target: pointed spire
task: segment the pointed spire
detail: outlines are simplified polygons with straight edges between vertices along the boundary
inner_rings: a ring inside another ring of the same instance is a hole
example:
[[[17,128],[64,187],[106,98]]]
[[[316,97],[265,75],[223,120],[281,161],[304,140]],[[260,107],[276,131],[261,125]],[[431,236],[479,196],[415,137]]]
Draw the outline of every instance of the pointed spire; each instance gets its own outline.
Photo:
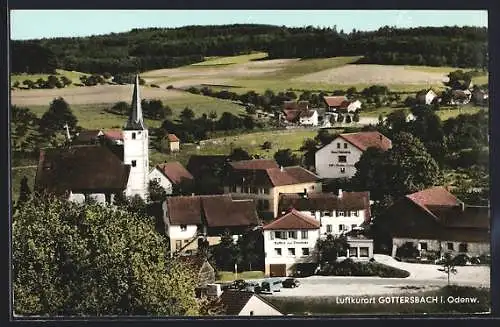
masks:
[[[141,100],[139,90],[139,75],[136,75],[134,86],[133,96],[132,101],[131,108],[131,112],[129,118],[125,127],[125,129],[134,130],[141,130],[146,129],[143,120],[143,116],[141,104]]]

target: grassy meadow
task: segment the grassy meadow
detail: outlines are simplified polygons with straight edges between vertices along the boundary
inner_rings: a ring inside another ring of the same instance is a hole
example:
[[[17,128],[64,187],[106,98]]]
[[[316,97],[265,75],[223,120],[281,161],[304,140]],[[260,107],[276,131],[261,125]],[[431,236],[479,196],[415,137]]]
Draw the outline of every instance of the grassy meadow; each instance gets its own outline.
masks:
[[[205,57],[205,61],[189,65],[197,67],[201,66],[209,66],[228,65],[245,63],[251,61],[256,60],[263,59],[267,57],[267,53],[263,52],[257,52],[249,54],[236,56],[220,57]]]

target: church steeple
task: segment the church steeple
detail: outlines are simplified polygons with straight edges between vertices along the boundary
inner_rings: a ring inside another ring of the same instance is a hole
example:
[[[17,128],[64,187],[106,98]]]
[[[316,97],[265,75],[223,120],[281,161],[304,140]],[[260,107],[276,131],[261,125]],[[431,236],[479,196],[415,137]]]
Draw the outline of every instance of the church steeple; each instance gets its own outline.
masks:
[[[135,81],[130,115],[124,129],[127,130],[145,130],[146,128],[144,124],[142,111],[140,94],[139,89],[139,75],[136,75]]]

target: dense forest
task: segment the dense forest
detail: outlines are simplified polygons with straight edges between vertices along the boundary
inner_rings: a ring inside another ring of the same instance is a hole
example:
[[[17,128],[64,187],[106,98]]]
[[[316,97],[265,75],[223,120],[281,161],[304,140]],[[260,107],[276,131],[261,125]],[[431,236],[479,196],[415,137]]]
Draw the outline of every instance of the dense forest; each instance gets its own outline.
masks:
[[[12,41],[12,73],[51,73],[56,68],[102,74],[106,72],[114,74],[135,72],[161,68],[176,67],[202,61],[205,56],[229,56],[249,53],[253,51],[267,51],[270,58],[312,58],[362,55],[361,63],[425,65],[434,66],[450,66],[468,68],[486,68],[488,61],[488,28],[470,27],[425,27],[402,29],[387,26],[374,31],[364,32],[354,30],[348,33],[334,28],[315,28],[311,26],[300,28],[292,28],[268,25],[253,25],[238,24],[218,26],[189,26],[178,28],[162,28],[134,29],[129,32],[86,37],[42,39],[38,40]]]

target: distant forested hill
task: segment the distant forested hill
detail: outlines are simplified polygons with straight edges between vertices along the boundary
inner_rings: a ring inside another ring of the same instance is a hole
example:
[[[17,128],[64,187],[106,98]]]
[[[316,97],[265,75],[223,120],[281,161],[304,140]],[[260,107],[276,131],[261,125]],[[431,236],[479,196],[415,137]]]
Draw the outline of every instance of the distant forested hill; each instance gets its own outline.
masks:
[[[363,63],[447,66],[470,68],[485,68],[487,64],[487,49],[488,33],[487,28],[469,27],[427,27],[407,29],[384,27],[376,31],[367,32],[355,31],[345,33],[334,28],[316,28],[312,27],[294,28],[266,25],[250,25],[239,24],[218,26],[190,26],[169,29],[164,28],[135,29],[125,33],[114,33],[98,36],[71,38],[59,38],[23,41],[12,41],[12,72],[46,73],[57,68],[94,73],[108,72],[114,74],[180,66],[201,61],[207,56],[229,56],[248,53],[252,51],[267,51],[270,58],[308,58],[363,55]]]

